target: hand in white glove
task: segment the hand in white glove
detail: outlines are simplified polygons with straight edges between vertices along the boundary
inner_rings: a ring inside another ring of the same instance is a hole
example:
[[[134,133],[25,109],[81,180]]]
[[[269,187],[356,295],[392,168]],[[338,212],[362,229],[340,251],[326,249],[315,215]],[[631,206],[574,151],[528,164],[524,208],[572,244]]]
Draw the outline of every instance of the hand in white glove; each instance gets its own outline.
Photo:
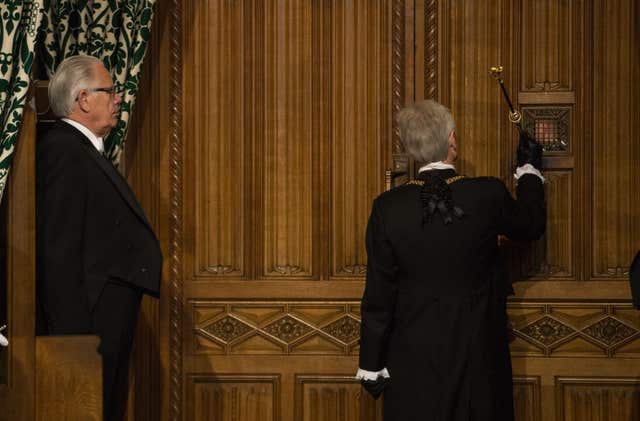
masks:
[[[0,346],[8,346],[8,339],[0,333]],[[0,327],[0,332],[4,330],[6,327],[6,325]]]

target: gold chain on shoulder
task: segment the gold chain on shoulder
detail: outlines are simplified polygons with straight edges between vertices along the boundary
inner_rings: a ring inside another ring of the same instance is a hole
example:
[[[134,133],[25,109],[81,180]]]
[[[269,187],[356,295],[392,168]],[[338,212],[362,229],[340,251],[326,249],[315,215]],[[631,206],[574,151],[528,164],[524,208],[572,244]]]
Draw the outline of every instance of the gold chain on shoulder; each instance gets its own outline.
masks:
[[[451,184],[462,179],[466,177],[463,175],[458,175],[460,176],[455,176],[447,179],[445,180],[447,184]],[[424,181],[422,180],[417,180],[413,179],[405,184],[412,185],[424,186]]]

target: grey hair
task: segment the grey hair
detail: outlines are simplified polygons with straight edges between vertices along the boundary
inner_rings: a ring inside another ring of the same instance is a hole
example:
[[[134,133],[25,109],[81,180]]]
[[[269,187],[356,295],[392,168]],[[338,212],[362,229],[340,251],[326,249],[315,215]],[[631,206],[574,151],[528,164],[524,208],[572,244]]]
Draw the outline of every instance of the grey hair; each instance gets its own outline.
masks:
[[[400,132],[400,136],[406,152],[419,163],[428,163],[446,160],[448,153],[448,137],[455,128],[455,122],[451,113],[444,105],[432,100],[423,100],[415,103],[399,111],[396,115],[396,119]]]
[[[91,82],[94,76],[94,69],[96,64],[103,65],[102,61],[95,57],[86,55],[78,55],[67,58],[61,62],[55,73],[51,78],[49,83],[48,90],[50,105],[53,112],[57,117],[66,117],[72,113],[79,92],[83,89],[88,89]]]

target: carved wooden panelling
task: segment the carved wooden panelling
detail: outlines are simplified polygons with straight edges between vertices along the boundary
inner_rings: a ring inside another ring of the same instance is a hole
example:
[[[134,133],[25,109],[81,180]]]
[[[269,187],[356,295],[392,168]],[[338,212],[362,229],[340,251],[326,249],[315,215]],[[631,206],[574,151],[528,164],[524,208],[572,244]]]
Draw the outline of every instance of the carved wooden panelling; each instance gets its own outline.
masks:
[[[638,112],[640,92],[637,81],[640,65],[637,41],[638,15],[638,2],[631,0],[614,2],[594,2],[593,95],[593,161],[592,180],[593,184],[592,203],[592,276],[597,277],[625,278],[629,265],[640,243],[640,225],[638,221],[638,192],[640,188],[640,179],[637,167],[640,157],[638,134],[640,130],[640,118]]]
[[[259,107],[262,111],[262,133],[255,133],[261,138],[262,146],[258,156],[263,162],[262,192],[263,226],[263,275],[279,277],[308,277],[312,275],[313,236],[313,223],[320,217],[313,201],[319,191],[314,152],[320,140],[312,130],[314,101],[321,101],[312,95],[313,86],[320,81],[313,79],[312,67],[313,55],[322,53],[313,49],[312,22],[321,17],[312,13],[311,2],[292,2],[264,1],[264,33],[257,35],[264,37],[262,54],[264,63],[264,85]]]
[[[540,377],[514,377],[513,382],[514,411],[516,421],[541,421],[540,416],[540,407],[541,403],[540,398]]]
[[[571,277],[573,273],[573,196],[572,186],[573,176],[573,171],[546,171],[544,175],[546,180],[545,187],[545,195],[547,203],[547,225],[543,240],[535,243],[539,255],[534,276],[545,277]]]
[[[280,421],[280,379],[278,375],[269,376],[259,375],[195,375],[188,376],[187,383],[188,400],[187,405],[187,419],[202,421]]]
[[[452,0],[450,9],[446,15],[451,20],[447,25],[450,31],[445,42],[449,42],[450,57],[443,57],[443,66],[449,66],[442,71],[449,94],[440,98],[442,102],[449,105],[456,120],[456,128],[460,158],[456,165],[459,172],[472,176],[500,175],[501,138],[508,136],[509,132],[501,133],[503,127],[499,123],[507,117],[502,107],[499,89],[496,83],[489,75],[489,68],[509,59],[502,49],[502,22],[506,8],[503,0],[493,1],[490,8],[483,2],[471,2],[464,0]],[[506,83],[511,79],[505,75]]]
[[[375,401],[361,398],[363,391],[360,383],[351,376],[297,375],[296,380],[295,419],[299,421],[321,421],[352,420],[381,421],[380,413],[376,414],[376,408],[370,408],[375,406]],[[365,413],[369,415],[365,418],[360,416]],[[367,408],[362,407],[365,404]]]
[[[509,317],[512,324],[514,340],[511,344],[512,356],[594,357],[623,357],[640,358],[640,317],[636,315],[631,305],[591,304],[586,303],[566,304],[527,304],[511,303],[508,309]]]
[[[544,0],[522,0],[521,30],[522,78],[522,91],[565,91],[573,89],[573,58],[574,52],[573,32],[574,1]]]
[[[188,182],[188,189],[193,189],[195,217],[192,221],[195,238],[195,272],[207,275],[221,275],[242,276],[244,272],[244,237],[247,227],[245,201],[249,184],[246,176],[245,165],[251,146],[251,132],[250,119],[246,113],[251,93],[250,79],[242,71],[251,52],[245,48],[246,40],[250,33],[245,32],[245,15],[250,12],[243,1],[235,2],[209,1],[200,5],[197,11],[186,11],[193,19],[188,22],[192,36],[186,39],[186,64],[184,68],[184,83],[186,92],[185,115],[193,117],[185,119],[185,140],[192,146],[187,149],[187,160],[194,164],[189,166],[194,178]]]
[[[573,234],[574,227],[573,214],[573,171],[544,171],[545,182],[544,186],[547,206],[547,219],[545,235],[539,240],[531,243],[520,243],[508,241],[503,241],[501,247],[508,265],[510,275],[512,280],[517,281],[533,278],[556,279],[574,279]]]
[[[565,421],[634,421],[640,419],[640,381],[636,378],[617,378],[613,379],[595,378],[557,378],[557,386],[559,395],[558,404],[559,419]]]
[[[307,302],[245,302],[237,303],[194,301],[191,305],[194,328],[193,352],[197,354],[277,354],[298,355],[302,354],[317,355],[357,355],[360,323],[359,302],[341,302],[335,303]]]
[[[331,111],[327,121],[332,135],[330,156],[331,202],[331,275],[338,277],[364,276],[366,261],[364,243],[365,229],[373,198],[383,190],[384,170],[388,157],[387,145],[391,134],[391,108],[392,104],[390,35],[388,30],[391,16],[403,2],[395,2],[391,11],[391,2],[385,1],[372,2],[363,0],[332,2],[332,34],[323,34],[332,38],[330,98]],[[404,77],[394,68],[394,106],[398,104],[397,90]],[[403,21],[394,20],[391,37],[395,40],[404,27]],[[396,50],[399,46],[394,42],[393,60],[396,64],[403,59]]]
[[[197,354],[258,355],[262,354],[283,355],[358,355],[360,313],[358,301],[344,302],[279,302],[275,301],[229,302],[192,301],[191,305],[193,324],[193,339],[191,352]],[[562,303],[546,304],[510,303],[508,309],[514,340],[511,344],[512,356],[595,357],[611,358],[615,357],[640,358],[640,317],[631,305],[616,305],[601,303]]]

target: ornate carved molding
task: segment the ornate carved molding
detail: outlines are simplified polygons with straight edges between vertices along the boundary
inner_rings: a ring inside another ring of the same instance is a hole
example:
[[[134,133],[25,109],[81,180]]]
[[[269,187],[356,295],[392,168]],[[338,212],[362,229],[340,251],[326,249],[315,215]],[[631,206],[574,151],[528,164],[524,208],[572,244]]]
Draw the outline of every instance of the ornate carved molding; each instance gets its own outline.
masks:
[[[512,344],[512,355],[517,356],[592,356],[613,357],[640,358],[637,349],[637,344],[640,339],[640,323],[631,304],[579,303],[556,303],[542,304],[512,303],[508,309],[513,329],[513,333],[516,339]]]
[[[182,419],[182,307],[183,294],[182,289],[183,280],[182,255],[183,231],[182,208],[182,175],[183,163],[181,137],[182,123],[182,0],[173,0],[171,10],[171,26],[170,55],[171,60],[170,81],[170,101],[171,106],[169,167],[170,187],[170,201],[169,205],[170,223],[169,267],[170,299],[169,379],[170,383],[169,410],[169,420],[178,421]]]
[[[271,269],[270,274],[274,274],[288,276],[299,275],[303,275],[305,271],[301,266],[296,265],[292,265],[286,264],[288,265],[276,265]]]
[[[623,277],[628,277],[630,268],[628,267],[609,267],[611,268],[606,268],[604,272],[602,272],[596,273],[596,276],[601,277],[614,277],[618,278]]]
[[[552,318],[546,316],[523,328],[520,332],[529,337],[547,346],[555,343],[575,333],[574,329]]]
[[[338,270],[337,274],[339,275],[346,276],[360,276],[366,274],[366,269],[367,269],[366,265],[362,264],[357,264],[353,265],[347,265]]]
[[[219,302],[202,300],[191,302],[192,319],[194,324],[193,331],[196,336],[195,353],[221,353],[233,356],[239,348],[245,354],[281,354],[288,355],[300,352],[312,355],[324,355],[328,353],[338,355],[351,355],[352,348],[358,344],[360,319],[358,314],[359,302],[278,302],[274,301],[246,302]],[[257,308],[261,309],[268,317],[251,317]],[[208,341],[213,341],[223,348],[215,348],[203,346]],[[247,343],[252,344],[248,352],[243,345]],[[258,344],[255,338],[266,338]],[[274,341],[278,343],[277,347],[273,346]],[[213,312],[216,316],[211,318]]]
[[[221,301],[199,300],[190,302],[191,319],[193,323],[193,352],[197,354],[271,354],[292,355],[300,353],[311,355],[351,355],[359,341],[359,301],[338,302],[318,301]],[[511,344],[513,356],[538,356],[542,357],[571,356],[640,358],[637,348],[640,341],[640,320],[630,304],[565,302],[561,303],[509,303],[508,311],[515,341]],[[208,341],[213,342],[217,346],[207,346]]]
[[[438,59],[438,0],[427,0],[425,10],[425,44],[425,98],[430,99],[438,99]]]
[[[233,266],[229,265],[223,265],[220,264],[216,265],[209,266],[203,267],[201,267],[200,271],[215,275],[222,275],[229,274],[234,272],[238,272],[239,274],[239,269],[234,269]]]
[[[393,9],[392,18],[392,112],[394,116],[404,105],[405,97],[405,20],[405,0],[394,0],[392,5]],[[392,125],[392,154],[402,153],[402,147],[399,130],[394,118]]]

